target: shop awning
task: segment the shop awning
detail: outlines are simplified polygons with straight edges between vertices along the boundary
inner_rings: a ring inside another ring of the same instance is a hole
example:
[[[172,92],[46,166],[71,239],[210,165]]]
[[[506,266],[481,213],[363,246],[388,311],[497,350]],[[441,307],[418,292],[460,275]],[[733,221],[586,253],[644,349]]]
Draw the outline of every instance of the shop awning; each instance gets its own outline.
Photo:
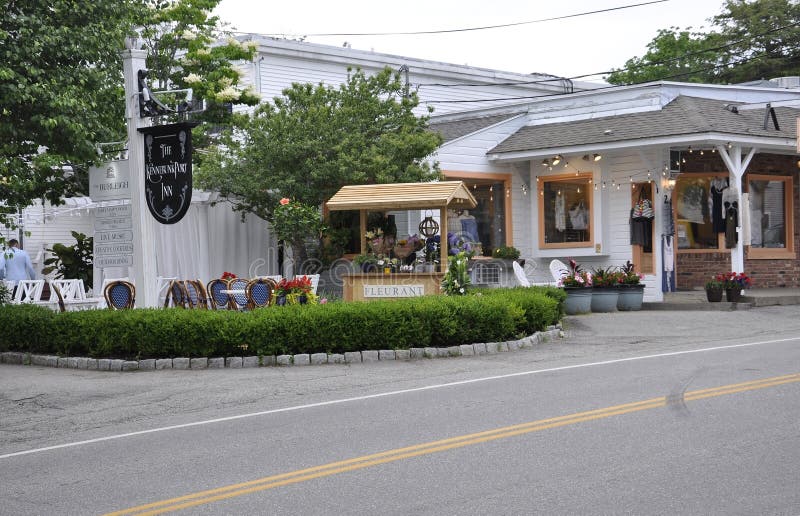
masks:
[[[334,211],[349,210],[377,210],[434,209],[440,208],[471,209],[476,207],[477,203],[475,199],[462,181],[443,181],[439,182],[354,185],[342,187],[327,203],[327,208]]]

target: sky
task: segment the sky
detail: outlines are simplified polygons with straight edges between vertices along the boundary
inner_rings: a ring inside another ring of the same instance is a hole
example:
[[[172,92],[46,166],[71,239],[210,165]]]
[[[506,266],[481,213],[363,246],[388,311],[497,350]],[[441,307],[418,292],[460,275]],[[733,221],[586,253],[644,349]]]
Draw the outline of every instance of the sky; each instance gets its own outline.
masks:
[[[222,0],[214,13],[238,31],[292,38],[306,36],[306,41],[337,46],[349,44],[352,48],[469,66],[521,73],[545,73],[570,78],[622,68],[627,60],[645,54],[647,45],[656,35],[658,30],[674,27],[703,31],[709,28],[708,19],[722,11],[723,0],[671,0],[595,14],[500,28],[431,35],[345,36],[315,36],[311,34],[398,32],[449,30],[526,22],[639,4],[653,0],[577,0],[557,2],[550,0],[409,0],[389,3],[378,0],[348,0],[337,2],[327,0],[277,1],[255,0]],[[583,80],[601,81],[603,76],[594,76]]]

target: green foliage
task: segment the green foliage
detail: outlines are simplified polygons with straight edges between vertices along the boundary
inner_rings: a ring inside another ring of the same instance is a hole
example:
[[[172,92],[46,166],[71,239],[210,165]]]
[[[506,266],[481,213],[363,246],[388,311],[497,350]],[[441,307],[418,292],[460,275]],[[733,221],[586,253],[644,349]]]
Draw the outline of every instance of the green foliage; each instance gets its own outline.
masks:
[[[335,303],[264,308],[249,312],[170,309],[98,310],[56,313],[45,307],[24,304],[0,306],[0,351],[17,351],[77,356],[132,359],[173,357],[267,355],[323,352],[338,353],[368,349],[402,349],[431,346],[440,347],[479,342],[501,341],[543,330],[558,321],[563,295],[558,289],[533,287],[524,289],[492,289],[484,294],[464,297],[436,296],[365,303]]]
[[[512,246],[501,246],[493,249],[492,256],[495,258],[502,259],[515,260],[520,257],[520,251],[516,248]]]
[[[321,210],[315,206],[311,206],[285,198],[274,208],[272,222],[273,228],[278,239],[283,240],[294,245],[301,243],[304,239],[309,238],[319,239],[325,227],[322,221]]]
[[[10,301],[11,297],[11,291],[9,290],[4,282],[0,282],[0,306],[6,304]]]
[[[119,53],[141,4],[135,0],[94,0],[86,3],[64,0],[6,2],[0,13],[0,156],[0,197],[6,206],[28,206],[33,199],[45,198],[58,205],[62,196],[86,191],[87,164],[96,159],[95,142],[119,141],[124,133],[124,105],[122,90],[122,68]],[[66,165],[72,165],[71,172],[61,169]],[[5,222],[0,212],[0,222]]]
[[[71,235],[76,239],[76,244],[69,246],[57,243],[47,251],[56,255],[45,260],[42,273],[46,275],[56,271],[56,278],[73,279],[79,279],[83,280],[85,288],[91,288],[93,281],[93,238],[72,230]]]
[[[721,13],[709,20],[711,24],[710,31],[692,32],[691,27],[684,29],[673,28],[661,30],[649,44],[647,53],[640,58],[634,57],[626,62],[625,69],[613,71],[605,80],[613,84],[627,84],[666,79],[690,82],[737,83],[775,77],[800,75],[800,3],[789,0],[725,0]]]
[[[467,253],[462,251],[448,258],[448,269],[441,281],[441,289],[446,295],[459,296],[467,295],[467,288],[470,284],[470,280],[468,270],[469,257]]]
[[[360,70],[352,71],[347,82],[336,88],[320,84],[295,84],[272,102],[260,105],[252,117],[238,130],[229,130],[222,136],[222,143],[195,172],[199,186],[219,192],[230,200],[237,209],[254,213],[270,221],[280,198],[287,197],[309,206],[321,206],[343,185],[360,184],[427,181],[438,177],[438,170],[425,160],[441,144],[441,136],[427,130],[428,117],[416,117],[413,111],[419,102],[415,94],[405,95],[403,85],[398,74],[388,68],[370,77]]]

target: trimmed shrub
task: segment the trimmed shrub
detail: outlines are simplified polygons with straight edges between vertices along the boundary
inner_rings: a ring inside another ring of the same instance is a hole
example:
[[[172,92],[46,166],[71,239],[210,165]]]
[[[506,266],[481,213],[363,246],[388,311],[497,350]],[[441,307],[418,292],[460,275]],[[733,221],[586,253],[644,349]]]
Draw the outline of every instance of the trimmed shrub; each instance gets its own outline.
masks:
[[[560,316],[563,293],[560,289],[531,288],[485,290],[480,294],[459,297],[437,296],[358,303],[330,303],[323,305],[298,305],[265,308],[248,312],[171,309],[102,310],[56,313],[45,307],[26,305],[0,305],[0,351],[24,351],[75,356],[132,359],[177,357],[268,355],[307,353],[339,353],[369,349],[407,349],[411,347],[442,347],[473,343],[506,340],[539,331],[557,322]]]

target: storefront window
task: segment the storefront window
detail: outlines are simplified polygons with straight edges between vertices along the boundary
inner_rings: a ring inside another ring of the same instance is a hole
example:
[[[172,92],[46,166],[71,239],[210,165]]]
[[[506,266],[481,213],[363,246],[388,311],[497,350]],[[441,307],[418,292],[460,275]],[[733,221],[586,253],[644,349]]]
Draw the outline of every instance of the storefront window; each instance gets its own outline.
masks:
[[[678,179],[672,195],[676,221],[675,227],[677,239],[678,249],[687,250],[719,249],[721,245],[720,235],[725,233],[724,214],[721,196],[728,185],[727,178],[706,176],[702,177],[689,177],[683,176]],[[714,200],[719,195],[719,206]],[[712,188],[714,193],[712,198]]]
[[[577,175],[539,178],[539,196],[540,244],[541,248],[576,247],[586,247],[592,245],[591,174],[581,174]]]
[[[772,176],[748,175],[747,190],[749,194],[750,218],[750,257],[758,257],[769,258],[791,250],[791,218],[787,219],[787,215],[792,213],[791,203],[792,181],[790,176]]]

